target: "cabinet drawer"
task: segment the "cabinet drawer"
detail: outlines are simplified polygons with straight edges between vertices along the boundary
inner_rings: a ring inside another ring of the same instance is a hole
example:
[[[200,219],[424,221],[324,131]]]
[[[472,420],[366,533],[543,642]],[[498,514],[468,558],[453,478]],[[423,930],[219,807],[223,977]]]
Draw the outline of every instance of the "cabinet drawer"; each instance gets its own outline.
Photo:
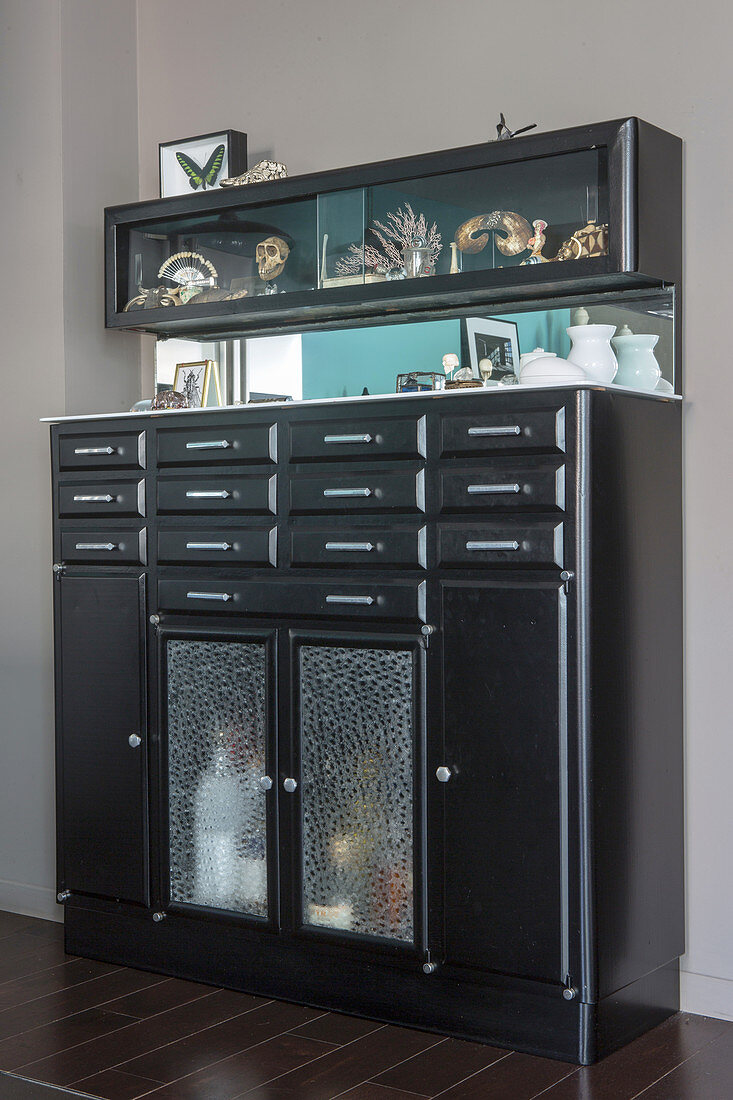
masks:
[[[481,413],[467,416],[441,416],[441,455],[445,457],[459,457],[465,455],[485,453],[518,453],[565,452],[565,408],[557,406],[518,411]]]
[[[454,513],[482,511],[563,510],[565,506],[565,465],[552,465],[531,468],[510,467],[486,467],[469,470],[443,470],[440,476],[441,495],[440,510],[444,513]]]
[[[214,580],[161,580],[158,585],[158,605],[161,610],[210,613],[216,611],[264,616],[273,615],[310,618],[324,616],[357,618],[362,620],[379,619],[425,622],[425,582],[401,583],[380,582],[302,581],[243,581],[218,577]]]
[[[163,513],[206,514],[211,513],[264,514],[276,512],[276,475],[244,476],[233,474],[203,478],[192,476],[170,477],[158,479],[158,512]]]
[[[356,473],[345,474],[338,472],[293,478],[290,487],[291,509],[292,513],[313,514],[375,512],[425,512],[424,470],[401,473],[390,473],[367,468]]]
[[[350,459],[420,458],[425,456],[425,417],[381,417],[376,411],[372,416],[336,421],[322,421],[291,425],[291,461],[332,461],[340,462]]]
[[[358,528],[320,528],[293,531],[291,535],[291,565],[296,566],[310,566],[327,567],[337,565],[356,567],[378,568],[386,566],[400,566],[406,568],[426,568],[426,527],[400,528],[365,526]]]
[[[145,449],[145,432],[130,431],[88,434],[82,433],[59,436],[59,470],[64,471],[73,470],[113,468],[117,469],[136,468],[144,469],[146,464]]]
[[[254,424],[241,424],[223,423],[212,417],[212,426],[204,428],[189,428],[182,426],[157,429],[157,453],[159,466],[209,464],[226,464],[272,462],[277,460],[277,428],[274,423]]]
[[[115,565],[122,563],[146,565],[146,528],[112,529],[103,527],[102,529],[66,530],[61,531],[61,558],[64,563],[93,563]]]
[[[465,524],[440,525],[438,531],[438,565],[484,566],[499,565],[548,565],[563,566],[563,523],[540,522],[529,524],[511,522],[469,525]]]
[[[104,516],[133,517],[145,515],[145,480],[137,480],[108,482],[100,481],[81,483],[64,483],[59,486],[59,517]]]
[[[158,530],[158,560],[163,563],[200,564],[214,563],[225,567],[231,563],[256,566],[277,566],[277,531],[276,527],[267,526],[254,528],[212,527],[178,530]]]

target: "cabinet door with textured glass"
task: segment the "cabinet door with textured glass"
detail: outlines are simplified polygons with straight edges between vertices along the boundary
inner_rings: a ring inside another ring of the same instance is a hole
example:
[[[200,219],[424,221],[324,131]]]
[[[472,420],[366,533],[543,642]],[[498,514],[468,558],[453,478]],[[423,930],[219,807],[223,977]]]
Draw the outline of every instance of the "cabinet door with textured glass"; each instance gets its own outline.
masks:
[[[425,886],[421,846],[421,811],[416,784],[422,753],[422,652],[415,640],[368,636],[349,640],[316,638],[302,639],[295,644],[295,682],[297,727],[300,761],[299,844],[300,862],[301,926],[310,933],[364,938],[369,942],[414,951],[423,945],[422,895]]]
[[[167,820],[169,899],[172,907],[183,905],[225,910],[263,921],[274,920],[275,875],[269,804],[276,793],[269,773],[275,761],[272,694],[274,686],[273,639],[269,634],[244,638],[167,636],[163,641],[167,774]]]

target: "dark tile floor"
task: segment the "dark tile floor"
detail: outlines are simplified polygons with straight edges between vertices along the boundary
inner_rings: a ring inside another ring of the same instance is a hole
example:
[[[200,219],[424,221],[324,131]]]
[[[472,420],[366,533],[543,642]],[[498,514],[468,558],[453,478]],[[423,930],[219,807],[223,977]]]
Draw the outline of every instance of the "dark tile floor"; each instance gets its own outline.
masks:
[[[159,1100],[354,1100],[532,1100],[537,1096],[552,1100],[727,1100],[733,1099],[733,1023],[686,1014],[676,1016],[596,1066],[585,1068],[425,1033],[67,956],[64,952],[61,925],[0,912],[0,1100],[57,1100],[72,1095],[122,1100],[150,1097]]]

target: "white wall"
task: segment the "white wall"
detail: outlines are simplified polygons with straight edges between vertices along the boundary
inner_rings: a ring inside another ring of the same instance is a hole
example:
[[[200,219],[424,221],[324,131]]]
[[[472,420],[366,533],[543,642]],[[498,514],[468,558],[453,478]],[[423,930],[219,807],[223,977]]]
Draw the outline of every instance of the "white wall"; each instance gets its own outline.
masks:
[[[467,144],[491,138],[500,109],[514,128],[535,120],[543,130],[636,114],[686,138],[686,356],[688,406],[686,415],[688,828],[688,953],[685,960],[684,997],[689,1010],[733,1016],[733,894],[730,778],[733,773],[733,740],[728,700],[731,659],[733,510],[729,485],[733,458],[728,326],[731,268],[725,239],[733,208],[729,46],[733,29],[733,10],[721,0],[556,0],[551,5],[542,0],[400,0],[208,0],[139,0],[140,177],[142,198],[157,194],[157,142],[232,126],[249,133],[250,163],[266,155],[286,162],[292,174]],[[200,94],[172,96],[180,71],[190,71],[191,58],[201,76]]]
[[[51,636],[51,509],[48,426],[37,423],[40,415],[105,409],[127,409],[140,393],[138,338],[105,333],[103,326],[103,259],[102,214],[104,203],[135,200],[137,188],[136,0],[99,4],[91,0],[4,0],[0,25],[0,147],[3,151],[4,179],[0,210],[0,345],[2,381],[0,392],[0,623],[0,907],[61,919],[55,902],[54,761]]]

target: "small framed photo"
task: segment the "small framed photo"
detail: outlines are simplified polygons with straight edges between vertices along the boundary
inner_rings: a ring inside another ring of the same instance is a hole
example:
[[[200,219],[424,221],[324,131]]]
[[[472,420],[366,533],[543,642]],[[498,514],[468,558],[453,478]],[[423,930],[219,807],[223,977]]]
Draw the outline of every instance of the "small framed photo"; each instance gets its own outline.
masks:
[[[517,323],[491,318],[467,318],[465,322],[472,371],[475,378],[480,378],[489,384],[499,384],[510,375],[517,375],[520,355]]]
[[[166,197],[219,188],[222,179],[242,174],[247,168],[247,135],[238,131],[226,130],[218,132],[160,144],[159,153],[160,196]]]
[[[196,362],[182,363],[176,364],[173,389],[185,395],[189,408],[201,408],[222,406],[222,398],[218,365],[216,361],[207,360]]]

